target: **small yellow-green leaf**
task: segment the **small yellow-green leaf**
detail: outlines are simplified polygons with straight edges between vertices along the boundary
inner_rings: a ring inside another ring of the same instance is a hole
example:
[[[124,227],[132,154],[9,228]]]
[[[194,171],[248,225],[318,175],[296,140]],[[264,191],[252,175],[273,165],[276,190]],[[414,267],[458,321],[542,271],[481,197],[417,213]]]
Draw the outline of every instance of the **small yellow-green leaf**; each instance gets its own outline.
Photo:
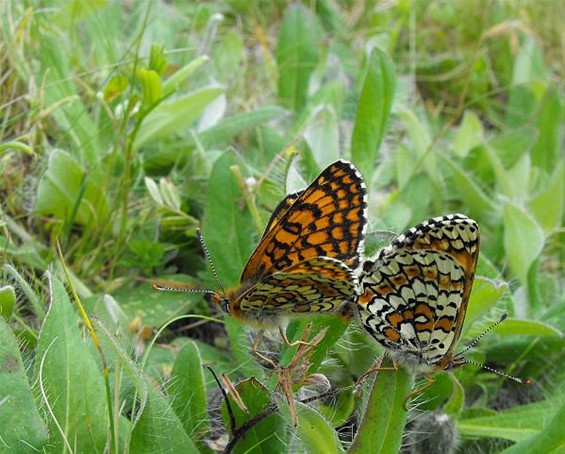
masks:
[[[0,288],[0,316],[4,317],[7,321],[9,319],[12,313],[14,305],[16,301],[16,295],[13,286],[9,285]]]
[[[140,80],[142,88],[142,104],[144,108],[149,108],[151,107],[162,99],[162,93],[161,80],[159,75],[156,71],[143,68],[140,68],[138,72],[138,77]]]

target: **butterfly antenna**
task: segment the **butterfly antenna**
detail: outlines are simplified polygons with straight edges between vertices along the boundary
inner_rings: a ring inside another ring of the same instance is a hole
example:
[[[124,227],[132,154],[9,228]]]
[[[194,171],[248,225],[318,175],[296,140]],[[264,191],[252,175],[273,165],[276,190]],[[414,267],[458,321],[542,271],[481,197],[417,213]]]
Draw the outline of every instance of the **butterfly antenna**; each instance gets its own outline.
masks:
[[[505,320],[508,316],[508,312],[504,312],[499,318],[499,319],[495,322],[478,336],[472,341],[460,352],[453,356],[454,359],[462,355],[469,350],[476,346],[480,340],[494,328]]]
[[[463,363],[474,365],[496,374],[503,377],[514,381],[521,384],[525,384],[529,385],[533,382],[529,379],[526,379],[514,376],[488,366],[483,364],[466,358],[462,358]]]
[[[165,286],[158,284],[154,283],[152,286],[153,290],[159,291],[172,292],[196,293],[215,294],[215,292],[211,290],[187,287]]]
[[[463,363],[474,365],[501,376],[514,381],[521,384],[531,384],[531,379],[525,379],[514,376],[508,374],[478,362],[465,358],[460,358],[459,360],[465,362]],[[453,356],[453,358],[459,357],[472,348],[488,333],[495,327],[504,321],[508,316],[508,312],[504,312],[495,323],[494,323],[478,336],[460,352]]]
[[[225,293],[225,289],[220,280],[212,259],[211,255],[207,247],[200,229],[196,229],[196,233],[199,241],[206,257],[210,267],[213,275],[215,279],[223,293]]]

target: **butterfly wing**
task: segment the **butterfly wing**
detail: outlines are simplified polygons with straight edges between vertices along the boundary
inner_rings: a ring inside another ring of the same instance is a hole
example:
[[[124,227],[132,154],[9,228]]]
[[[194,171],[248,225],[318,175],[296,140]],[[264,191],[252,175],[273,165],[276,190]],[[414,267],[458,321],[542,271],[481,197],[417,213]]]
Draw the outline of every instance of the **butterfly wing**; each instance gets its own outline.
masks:
[[[304,191],[303,190],[288,195],[280,202],[272,213],[264,232],[261,238],[265,237],[272,228],[278,224],[281,218],[301,195]]]
[[[263,236],[258,246],[248,261],[241,277],[241,282],[259,283],[265,275],[281,271],[303,261],[318,257],[328,257],[337,259],[352,267],[357,266],[359,253],[362,247],[366,225],[366,190],[361,176],[352,164],[344,161],[338,161],[327,167],[291,204],[292,199],[285,199],[275,211],[269,222],[267,231]]]
[[[416,366],[420,363],[444,369],[451,358],[451,353],[460,335],[475,273],[479,247],[479,231],[476,222],[462,215],[449,215],[426,221],[400,235],[377,255],[375,260],[365,262],[360,280],[363,294],[358,299],[359,315],[367,330],[383,345],[402,354],[402,360]]]
[[[353,300],[357,286],[357,278],[352,270],[341,262],[335,259],[324,257],[317,257],[303,261],[282,271],[267,275],[260,282],[253,286],[240,296],[230,308],[230,314],[236,318],[243,319],[247,322],[256,322],[259,326],[272,325],[277,325],[280,316],[296,316],[302,314],[335,312],[344,304]]]

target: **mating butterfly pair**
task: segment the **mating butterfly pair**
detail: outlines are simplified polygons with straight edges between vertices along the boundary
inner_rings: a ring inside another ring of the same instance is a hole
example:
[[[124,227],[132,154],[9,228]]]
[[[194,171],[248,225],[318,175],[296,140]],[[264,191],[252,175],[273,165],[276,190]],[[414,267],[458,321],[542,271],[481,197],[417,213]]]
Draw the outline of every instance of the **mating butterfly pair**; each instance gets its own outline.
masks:
[[[452,368],[464,364],[464,359],[453,355],[453,350],[460,335],[475,273],[479,249],[479,229],[475,222],[463,215],[449,215],[428,220],[400,235],[374,258],[363,262],[358,270],[366,227],[366,190],[361,176],[353,165],[344,161],[337,161],[328,167],[304,190],[287,196],[273,212],[258,246],[247,262],[238,286],[232,290],[210,291],[216,304],[236,319],[262,328],[280,326],[282,319],[311,313],[336,313],[353,304],[364,328],[391,353],[394,360],[417,372],[428,373]],[[160,291],[168,288],[156,286]],[[288,344],[282,329],[283,340]]]

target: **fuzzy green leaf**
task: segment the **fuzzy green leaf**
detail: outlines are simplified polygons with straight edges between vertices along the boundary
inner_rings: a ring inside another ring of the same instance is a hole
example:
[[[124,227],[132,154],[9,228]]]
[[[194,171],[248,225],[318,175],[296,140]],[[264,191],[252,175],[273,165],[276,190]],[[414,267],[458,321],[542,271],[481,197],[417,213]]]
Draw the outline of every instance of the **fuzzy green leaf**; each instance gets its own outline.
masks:
[[[317,453],[341,453],[345,452],[334,429],[326,419],[315,409],[307,405],[297,403],[298,423],[297,431],[306,452]]]
[[[36,389],[36,398],[42,400],[44,409],[47,404],[52,411],[46,414],[50,435],[49,441],[54,451],[62,452],[67,443],[77,452],[102,452],[106,444],[109,427],[106,394],[101,367],[91,354],[88,344],[92,342],[90,338],[84,338],[77,324],[77,316],[62,283],[49,275],[50,297],[49,309],[40,333],[34,379],[42,385]]]
[[[23,453],[40,451],[43,445],[47,442],[48,436],[47,428],[41,418],[34,402],[25,369],[18,346],[17,341],[4,319],[0,317],[0,372],[0,383],[2,383],[0,394],[0,438],[2,445],[1,452],[14,452]]]
[[[151,386],[147,387],[149,392],[146,405],[131,435],[130,452],[142,454],[161,454],[177,452],[185,452],[197,454],[199,451],[183,429],[183,425],[174,412],[168,400]]]
[[[356,436],[348,454],[362,454],[366,453],[393,454],[398,453],[402,444],[403,435],[408,413],[403,407],[403,402],[410,392],[414,378],[403,369],[396,371],[383,371],[379,372],[372,386],[371,393]],[[382,367],[392,367],[392,362],[383,362]]]
[[[204,434],[208,428],[208,420],[206,396],[206,389],[204,378],[202,362],[199,351],[195,343],[190,341],[183,348],[176,357],[173,369],[167,390],[169,396],[174,410],[183,425],[185,432],[190,435],[197,433]]]

